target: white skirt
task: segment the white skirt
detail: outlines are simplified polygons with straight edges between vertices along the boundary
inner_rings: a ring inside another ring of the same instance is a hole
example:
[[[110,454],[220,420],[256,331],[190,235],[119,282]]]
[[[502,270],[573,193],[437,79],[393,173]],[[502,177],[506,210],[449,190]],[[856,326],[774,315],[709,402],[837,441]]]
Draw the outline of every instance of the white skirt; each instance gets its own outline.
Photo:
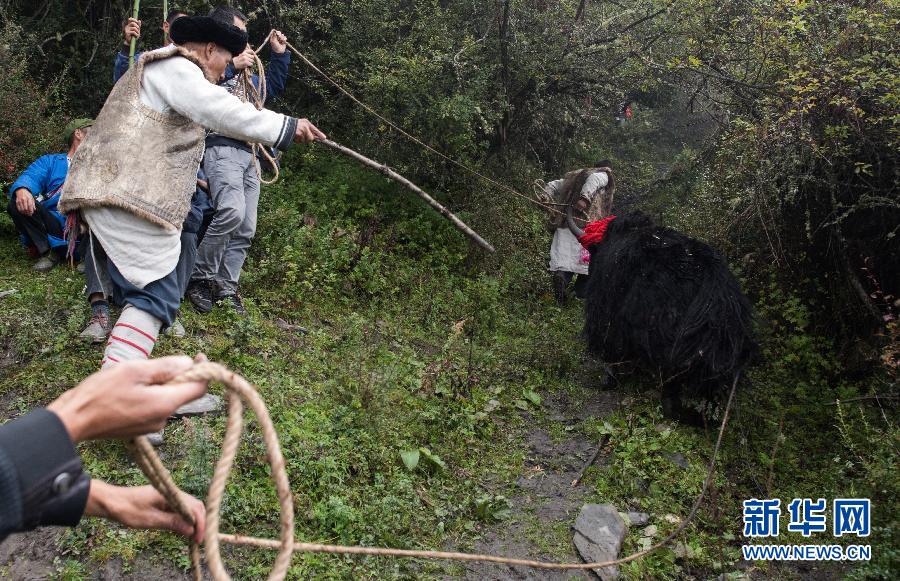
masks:
[[[556,230],[551,247],[550,254],[549,271],[564,271],[587,275],[588,273],[588,263],[582,261],[582,247],[578,240],[567,227],[561,227]]]

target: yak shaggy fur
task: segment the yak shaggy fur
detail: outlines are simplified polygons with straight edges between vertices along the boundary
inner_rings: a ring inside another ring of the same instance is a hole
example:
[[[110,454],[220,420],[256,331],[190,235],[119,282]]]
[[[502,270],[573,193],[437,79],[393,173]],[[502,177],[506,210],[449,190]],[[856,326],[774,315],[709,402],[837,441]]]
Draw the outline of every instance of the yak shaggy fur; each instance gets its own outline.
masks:
[[[682,408],[681,394],[710,400],[716,397],[751,360],[759,350],[752,336],[752,308],[722,256],[707,245],[669,228],[660,227],[641,212],[617,217],[611,221],[602,242],[590,246],[590,275],[585,294],[585,333],[590,351],[608,363],[633,362],[654,375],[663,386],[663,406],[667,416],[691,420],[689,411]]]

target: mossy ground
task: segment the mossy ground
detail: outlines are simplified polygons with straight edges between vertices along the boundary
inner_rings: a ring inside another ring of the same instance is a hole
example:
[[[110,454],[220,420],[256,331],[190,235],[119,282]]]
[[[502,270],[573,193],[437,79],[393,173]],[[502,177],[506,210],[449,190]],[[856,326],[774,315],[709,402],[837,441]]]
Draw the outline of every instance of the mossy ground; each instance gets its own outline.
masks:
[[[162,338],[153,355],[205,352],[257,385],[270,410],[284,450],[296,508],[296,536],[300,539],[409,548],[473,547],[486,529],[503,530],[505,499],[516,495],[515,481],[528,467],[528,430],[541,429],[560,442],[574,434],[596,443],[605,434],[612,436],[601,467],[590,468],[585,479],[586,499],[653,513],[660,536],[676,525],[664,516],[683,517],[700,488],[715,433],[664,422],[656,394],[620,384],[624,403],[612,413],[567,423],[546,412],[546,398],[564,394],[571,410],[596,389],[599,369],[585,358],[578,337],[580,310],[576,303],[561,309],[553,303],[543,271],[544,243],[537,218],[515,226],[524,242],[499,258],[483,259],[471,251],[457,232],[379,177],[313,154],[294,154],[283,181],[263,193],[259,232],[241,284],[251,314],[243,319],[221,309],[199,316],[186,304],[183,315],[187,338]],[[682,557],[667,549],[622,569],[631,579],[747,574],[740,557],[740,500],[761,494],[757,478],[773,465],[778,476],[770,495],[802,489],[810,496],[865,489],[868,472],[859,469],[842,485],[841,472],[821,473],[841,446],[807,433],[804,441],[821,447],[808,459],[798,444],[766,457],[775,438],[755,433],[757,410],[791,381],[789,372],[766,376],[767,397],[749,396],[739,403],[711,500],[682,540],[691,550]],[[8,418],[45,404],[98,368],[102,350],[76,340],[88,316],[81,274],[63,267],[45,275],[33,273],[16,240],[10,221],[0,217],[0,291],[16,289],[0,301],[0,410]],[[189,567],[184,542],[166,533],[129,531],[90,518],[61,537],[52,570],[62,578],[83,578],[111,559],[120,560],[126,573],[142,558],[179,571]],[[278,507],[258,431],[251,421],[223,503],[223,530],[276,538]],[[203,496],[223,432],[223,416],[174,422],[167,429],[163,458],[184,490]],[[437,577],[464,571],[453,564],[298,554],[291,569],[291,578],[366,578]],[[96,442],[79,447],[88,471],[118,485],[145,481],[120,442]],[[526,536],[543,555],[564,556],[570,552],[567,522],[543,522],[525,517]],[[238,578],[253,579],[266,575],[273,555],[252,549],[228,549],[225,561]],[[421,461],[413,471],[402,464],[399,451],[427,447],[441,462]],[[630,531],[622,551],[640,548],[641,531]],[[667,453],[682,453],[690,465],[686,471],[665,458]],[[803,474],[810,478],[802,487],[785,480]],[[798,432],[784,425],[780,439]],[[819,347],[802,345],[794,349],[804,353]]]

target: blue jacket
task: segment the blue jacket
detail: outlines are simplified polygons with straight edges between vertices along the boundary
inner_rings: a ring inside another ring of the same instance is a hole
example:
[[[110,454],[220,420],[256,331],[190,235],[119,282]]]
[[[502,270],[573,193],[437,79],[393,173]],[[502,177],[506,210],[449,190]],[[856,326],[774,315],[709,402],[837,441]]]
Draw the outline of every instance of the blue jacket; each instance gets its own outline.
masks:
[[[25,170],[11,186],[8,194],[11,199],[18,188],[26,188],[44,208],[48,210],[59,222],[62,228],[65,224],[65,217],[57,211],[57,204],[61,194],[61,189],[67,175],[69,164],[66,154],[48,154],[38,158]],[[65,240],[52,236],[48,236],[49,243],[52,248],[63,247],[67,246]],[[26,241],[25,237],[21,237],[24,246]]]
[[[113,80],[115,84],[127,71],[129,67],[129,57],[128,52],[121,50],[116,54],[113,73]],[[142,51],[136,51],[134,56],[135,62],[141,57]]]
[[[288,71],[291,60],[291,53],[287,50],[281,54],[271,53],[268,66],[265,67],[265,74],[267,94],[266,105],[272,98],[281,96],[284,92],[288,75]],[[219,82],[220,86],[226,86],[232,78],[236,76],[237,72],[230,63],[226,68],[224,81]],[[259,79],[258,75],[252,74],[252,81],[257,90],[259,89]],[[126,56],[126,68],[127,66],[127,54]]]

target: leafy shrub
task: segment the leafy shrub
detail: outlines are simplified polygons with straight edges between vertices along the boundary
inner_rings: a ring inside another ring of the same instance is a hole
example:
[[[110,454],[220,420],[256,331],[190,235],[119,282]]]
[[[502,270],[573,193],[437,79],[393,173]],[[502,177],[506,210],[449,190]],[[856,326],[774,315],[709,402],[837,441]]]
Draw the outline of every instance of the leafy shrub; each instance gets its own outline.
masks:
[[[63,128],[67,122],[62,107],[61,88],[65,81],[64,76],[45,86],[32,79],[28,69],[30,54],[22,47],[23,30],[9,21],[2,21],[0,32],[0,67],[4,72],[4,81],[0,86],[0,126],[3,130],[0,134],[0,188],[5,189],[27,165],[45,153],[59,151],[65,146],[62,138]]]

